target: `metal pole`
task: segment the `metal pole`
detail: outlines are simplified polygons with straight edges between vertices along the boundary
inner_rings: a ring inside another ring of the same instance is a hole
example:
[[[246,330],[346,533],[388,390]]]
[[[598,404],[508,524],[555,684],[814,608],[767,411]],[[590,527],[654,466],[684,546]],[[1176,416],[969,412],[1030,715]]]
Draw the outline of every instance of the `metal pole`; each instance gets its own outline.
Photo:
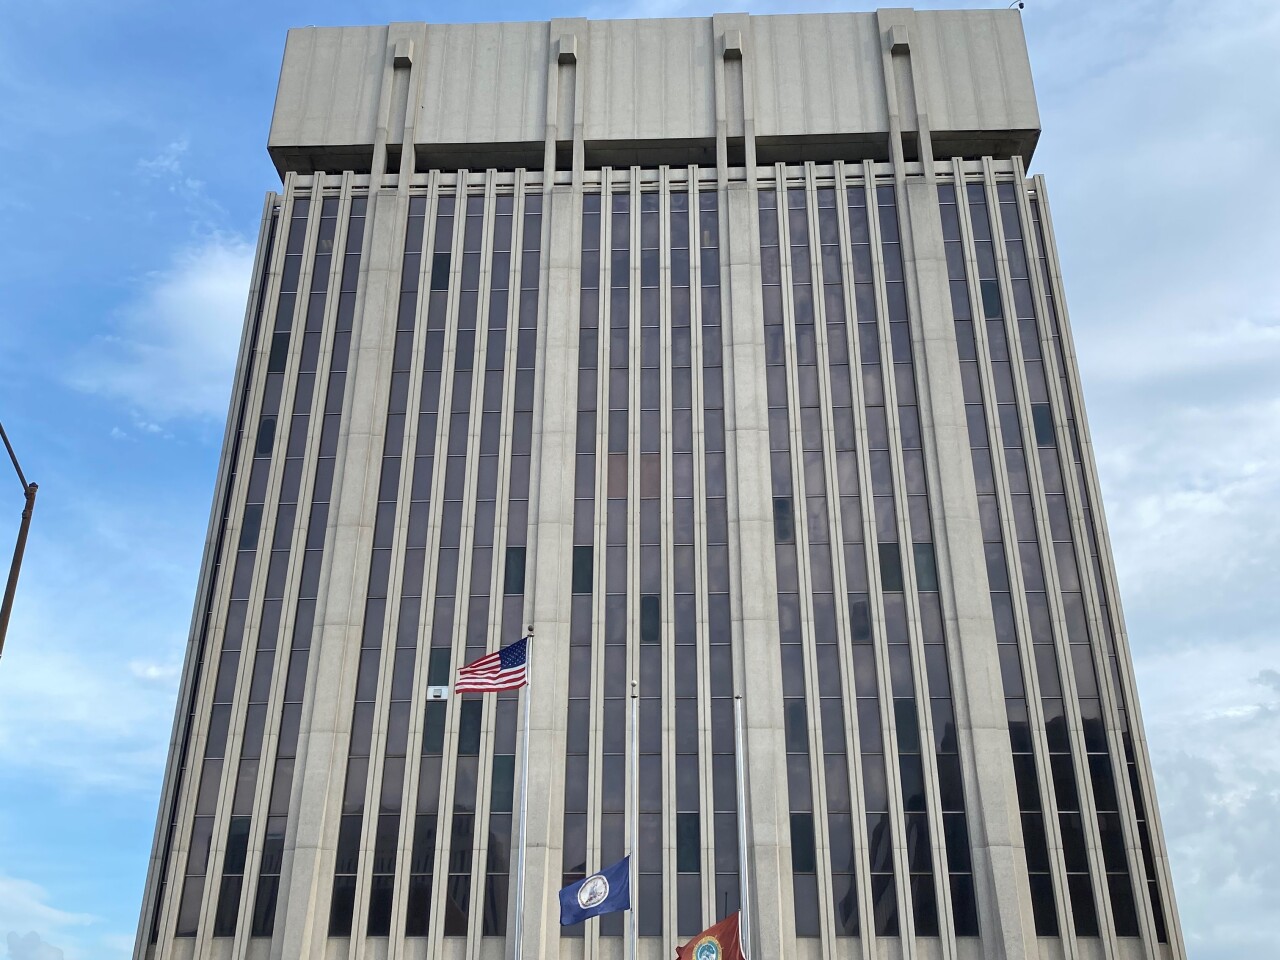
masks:
[[[637,853],[639,845],[638,828],[638,779],[639,775],[638,752],[638,726],[639,718],[638,681],[632,680],[632,717],[630,745],[631,786],[629,798],[631,829],[629,872],[629,880],[632,890],[632,908],[629,912],[629,928],[630,960],[638,960],[638,922],[639,892],[637,882]]]
[[[3,649],[11,614],[22,561],[31,521],[38,485],[33,482],[26,487],[26,504],[23,512],[17,541],[0,612],[0,657],[3,653]]]
[[[514,959],[519,960],[523,958],[523,919],[524,911],[528,791],[529,756],[532,670],[531,650],[534,628],[529,624],[526,648],[526,663],[527,679],[524,696],[523,742],[522,747],[522,775],[519,816],[520,830],[520,844],[517,873]]]
[[[0,603],[0,656],[2,654],[15,596],[22,561],[30,527],[38,485],[27,482],[15,453],[2,425],[0,425],[0,437],[7,451],[24,491],[25,505],[21,518],[21,523],[2,603]]]
[[[740,941],[745,958],[753,954],[750,939],[749,908],[749,859],[747,853],[747,834],[745,792],[745,754],[743,742],[742,719],[742,695],[735,695],[735,744],[737,784],[737,809],[740,885]]]

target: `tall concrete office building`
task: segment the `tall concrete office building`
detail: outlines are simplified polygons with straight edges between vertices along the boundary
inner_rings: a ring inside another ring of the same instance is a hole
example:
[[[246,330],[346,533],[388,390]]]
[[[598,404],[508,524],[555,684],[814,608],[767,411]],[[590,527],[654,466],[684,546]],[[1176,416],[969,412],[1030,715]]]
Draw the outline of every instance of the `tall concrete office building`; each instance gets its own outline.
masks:
[[[269,144],[285,189],[268,194],[135,957],[623,960],[624,915],[560,927],[558,889],[631,851],[640,958],[654,960],[745,901],[752,958],[1165,960],[1185,957],[1067,319],[1044,180],[1025,173],[1040,127],[1019,15],[1012,11],[889,11],[824,15],[304,29],[289,33]],[[528,693],[444,695],[459,665],[520,637],[534,624]],[[517,898],[521,784],[527,784],[526,883]],[[530,763],[520,761],[528,706]]]

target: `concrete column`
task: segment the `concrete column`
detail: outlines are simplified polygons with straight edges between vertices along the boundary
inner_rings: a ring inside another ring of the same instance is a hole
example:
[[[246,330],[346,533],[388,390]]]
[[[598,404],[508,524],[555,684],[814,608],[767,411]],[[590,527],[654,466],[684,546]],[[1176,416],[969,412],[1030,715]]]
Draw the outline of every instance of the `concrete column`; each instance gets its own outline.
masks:
[[[1034,930],[1006,718],[1002,710],[1003,693],[974,483],[935,182],[929,180],[906,179],[902,185],[904,227],[909,230],[908,276],[913,274],[919,301],[920,323],[917,332],[918,385],[929,472],[934,498],[939,578],[942,585],[952,667],[960,680],[955,685],[956,720],[959,731],[985,957],[1014,959],[1039,956]]]
[[[726,402],[731,538],[737,549],[732,555],[738,684],[744,700],[746,757],[746,799],[751,902],[743,906],[749,911],[752,941],[747,950],[754,957],[794,956],[794,913],[790,882],[791,862],[779,645],[768,431],[758,232],[755,188],[745,183],[730,183],[721,188],[722,295],[725,303]]]
[[[403,228],[407,197],[394,191],[371,191],[366,224],[366,252],[361,264],[361,298],[357,311],[347,378],[347,400],[331,498],[329,544],[322,573],[311,657],[309,700],[304,706],[295,770],[290,817],[293,838],[282,869],[276,935],[272,942],[272,958],[316,956],[327,938],[332,859],[336,846],[345,767],[343,756],[349,734],[369,564],[381,460],[394,325],[381,322],[382,316],[393,315],[403,250]]]
[[[524,901],[523,954],[526,959],[559,957],[558,893],[561,877],[566,702],[568,693],[570,602],[578,345],[577,315],[581,208],[580,195],[570,187],[558,187],[544,193],[544,303],[539,346],[541,384],[535,414],[531,485],[530,548],[527,589],[536,631],[531,656],[531,685],[524,701],[530,712],[529,770],[516,773],[529,778]],[[507,957],[514,956],[514,939],[508,940]]]

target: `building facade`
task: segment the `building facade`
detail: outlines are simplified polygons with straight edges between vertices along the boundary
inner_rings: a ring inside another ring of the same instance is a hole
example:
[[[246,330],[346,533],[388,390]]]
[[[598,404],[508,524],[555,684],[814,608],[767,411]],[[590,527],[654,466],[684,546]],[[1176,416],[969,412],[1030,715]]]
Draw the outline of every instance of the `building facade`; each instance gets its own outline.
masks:
[[[560,928],[560,887],[632,852],[640,957],[655,959],[741,905],[749,918],[751,956],[798,958],[1148,958],[1185,957],[1041,177],[1025,174],[1040,128],[1020,20],[1016,11],[920,12],[898,9],[860,14],[337,28],[289,33],[269,144],[285,190],[268,194],[135,954],[136,958],[497,958],[523,957],[622,960],[623,915]],[[527,692],[441,696],[459,665],[522,636],[534,630]],[[520,785],[527,787],[525,886],[517,899]]]

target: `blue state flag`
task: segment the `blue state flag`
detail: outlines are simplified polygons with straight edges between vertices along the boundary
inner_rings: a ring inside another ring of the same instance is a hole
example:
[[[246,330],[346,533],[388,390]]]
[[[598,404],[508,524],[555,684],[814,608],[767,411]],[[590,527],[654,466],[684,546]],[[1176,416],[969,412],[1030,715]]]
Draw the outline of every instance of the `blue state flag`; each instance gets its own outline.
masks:
[[[561,925],[572,925],[593,917],[631,908],[629,856],[620,861],[560,890]]]

